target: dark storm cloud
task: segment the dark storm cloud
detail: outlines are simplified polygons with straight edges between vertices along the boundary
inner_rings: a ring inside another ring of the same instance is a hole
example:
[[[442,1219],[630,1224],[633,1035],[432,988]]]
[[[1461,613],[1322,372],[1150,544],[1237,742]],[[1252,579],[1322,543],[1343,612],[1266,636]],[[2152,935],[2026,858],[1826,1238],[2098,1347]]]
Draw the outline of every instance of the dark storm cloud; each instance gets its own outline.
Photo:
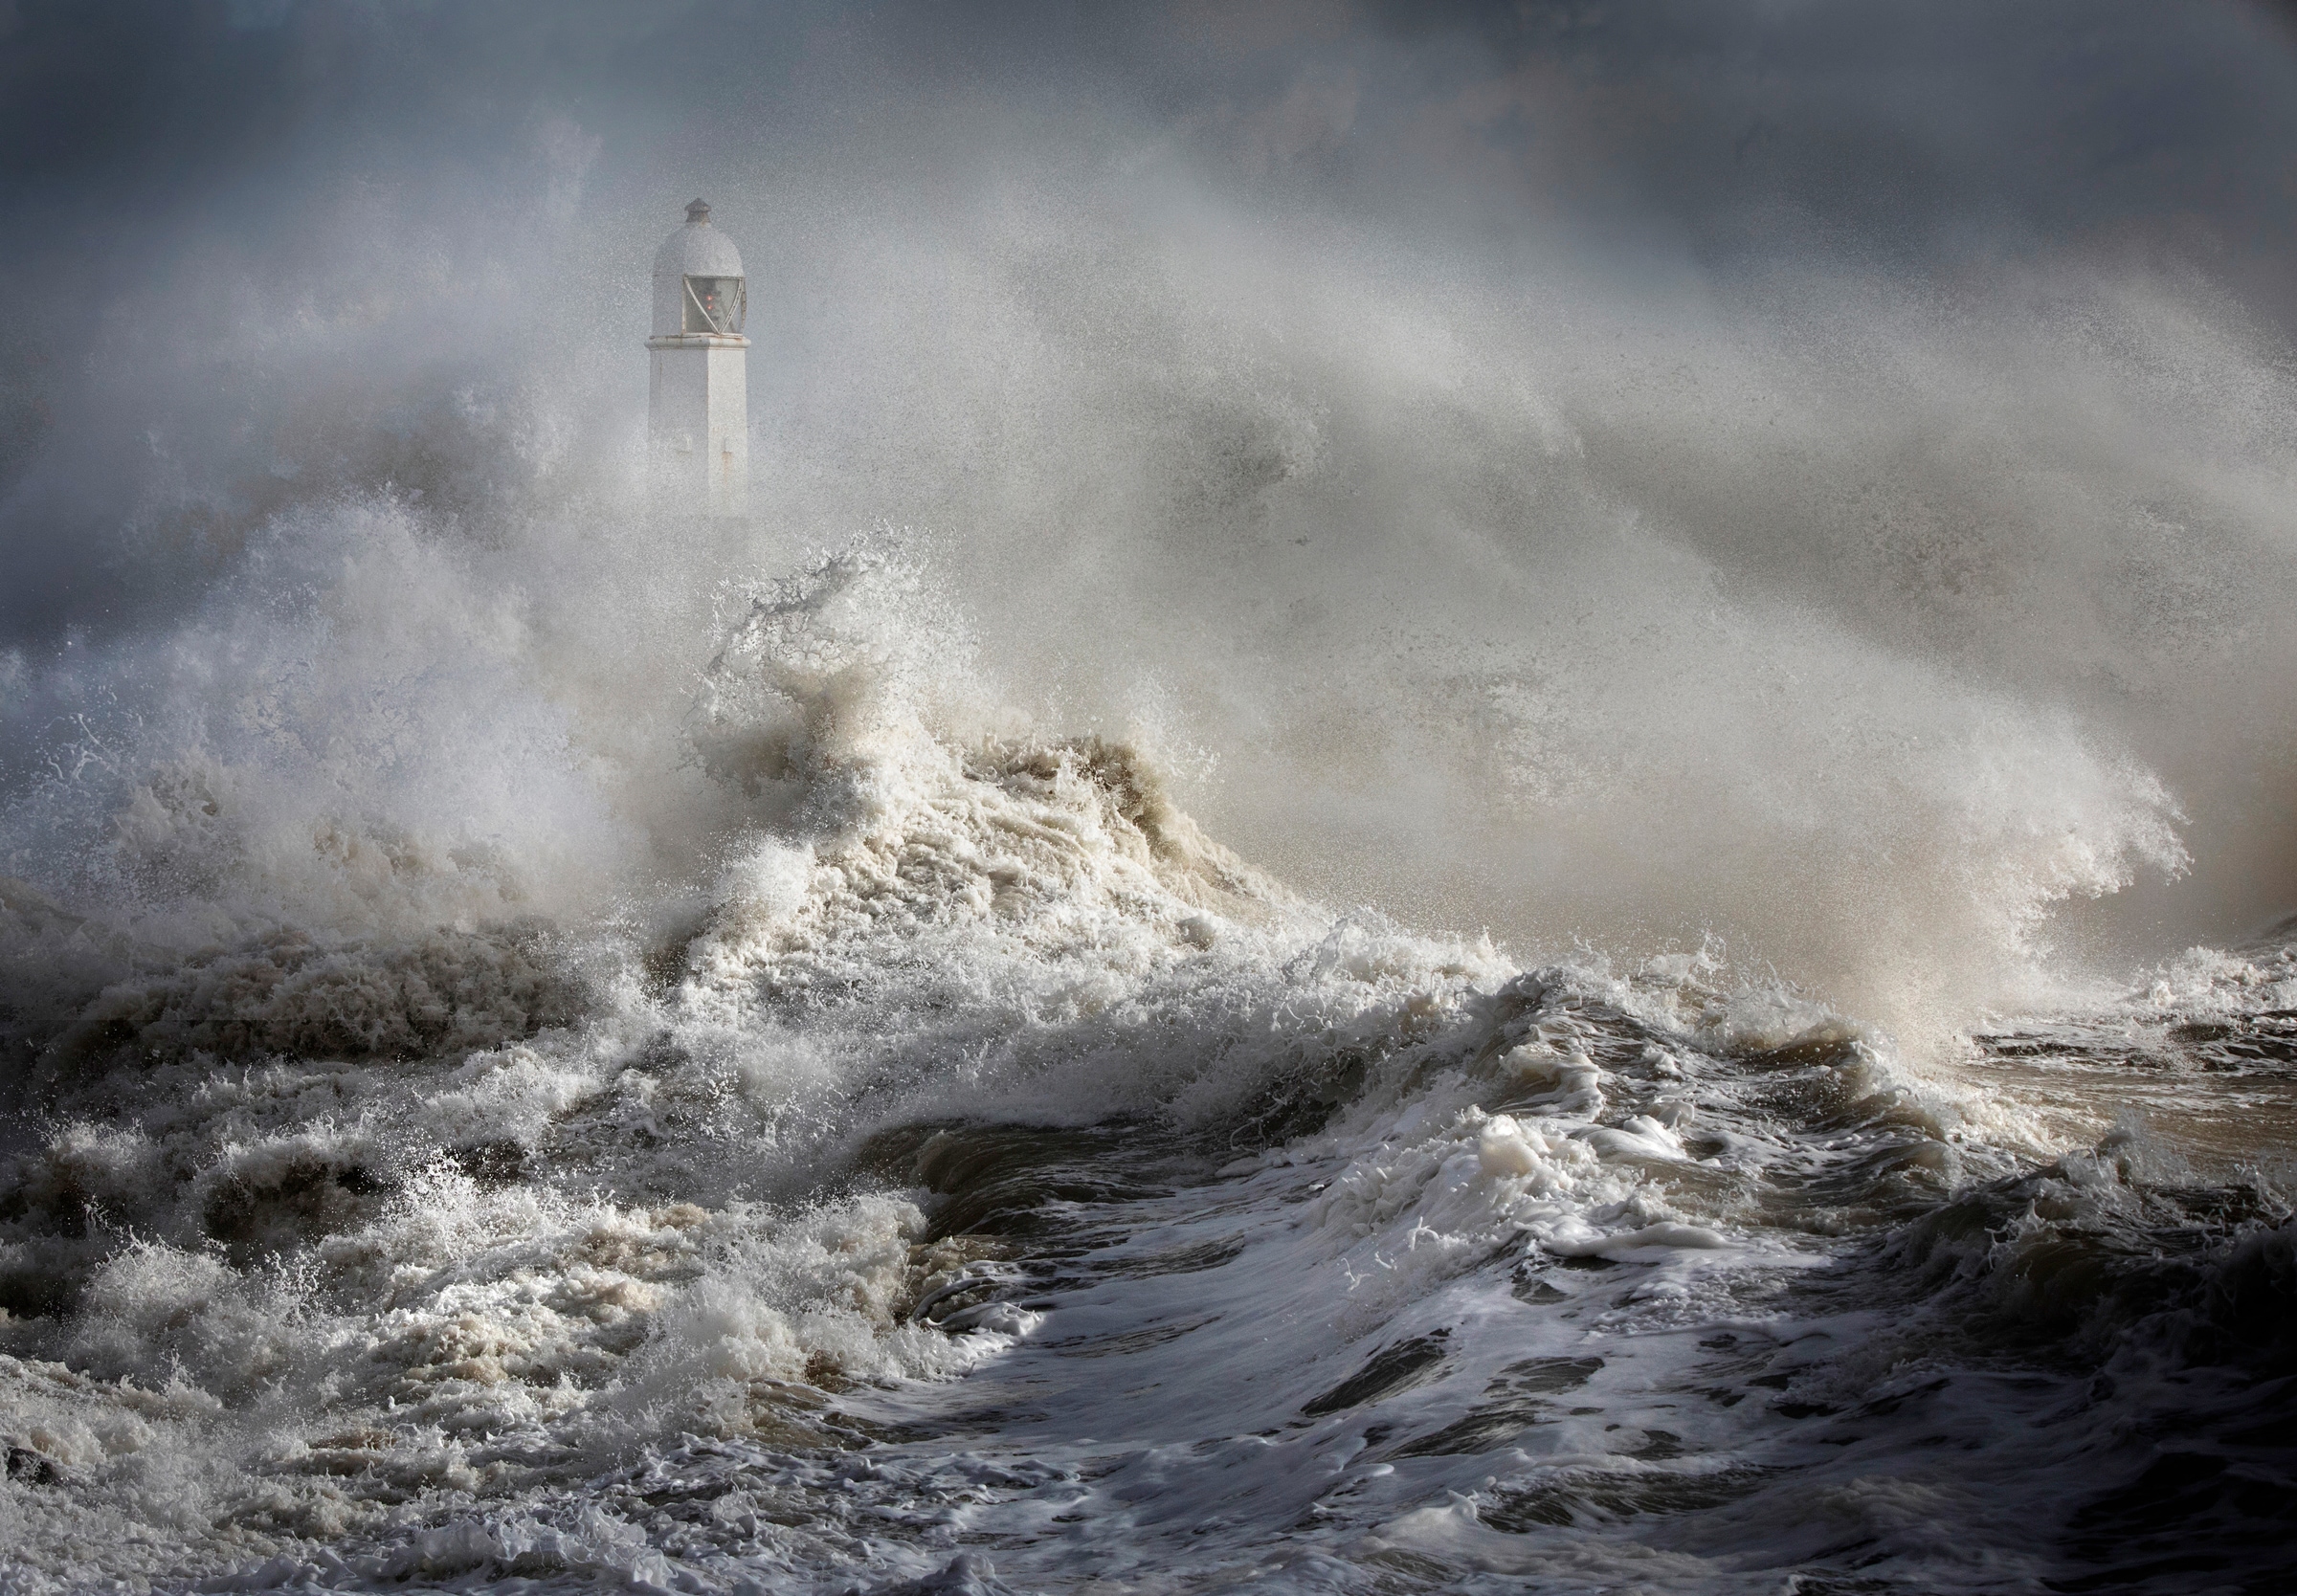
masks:
[[[1950,4],[1931,5],[1530,4],[1260,8],[1250,24],[1222,24],[1208,6],[1201,53],[1229,92],[1252,80],[1268,100],[1317,80],[1347,85],[1350,126],[1329,148],[1329,166],[1420,186],[1448,172],[1474,179],[1473,201],[1488,209],[1511,196],[1527,218],[1568,216],[1675,232],[1711,258],[1817,243],[1914,254],[2095,241],[2177,249],[2225,262],[2249,286],[2287,305],[2286,263],[2297,219],[2297,91],[2291,33],[2282,12],[2219,5]]]
[[[12,206],[134,198],[163,205],[340,164],[381,170],[447,157],[479,166],[540,101],[655,138],[871,137],[888,129],[835,124],[912,97],[991,96],[1029,112],[1173,127],[1262,175],[1276,167],[1332,180],[1513,174],[1526,200],[1615,204],[1622,195],[1723,238],[1785,204],[1828,224],[1882,233],[1955,225],[2201,227],[2227,244],[2286,229],[2297,203],[2297,101],[2290,98],[2291,34],[2280,11],[2225,5],[2034,4],[1351,4],[1296,0],[1235,7],[1192,0],[1128,9],[1013,4],[884,6],[866,11],[817,4],[343,4],[321,0],[168,0],[100,6],[18,0],[0,16],[0,199]]]

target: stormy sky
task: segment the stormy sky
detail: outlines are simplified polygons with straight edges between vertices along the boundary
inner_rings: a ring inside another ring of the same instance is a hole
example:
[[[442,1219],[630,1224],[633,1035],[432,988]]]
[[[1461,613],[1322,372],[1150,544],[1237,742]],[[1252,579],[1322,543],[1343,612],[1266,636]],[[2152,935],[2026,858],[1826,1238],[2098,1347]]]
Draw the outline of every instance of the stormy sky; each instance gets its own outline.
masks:
[[[519,233],[587,229],[632,250],[685,189],[830,196],[844,188],[922,196],[1052,176],[1084,204],[1172,168],[1262,214],[1306,213],[1415,233],[1472,272],[1528,273],[1525,248],[1570,252],[1622,278],[1761,273],[1782,260],[1828,260],[1920,279],[2021,257],[2106,256],[2195,276],[2284,328],[2297,325],[2297,37],[2288,9],[2230,4],[1544,3],[975,4],[445,4],[393,0],[8,0],[0,25],[0,542],[12,577],[0,603],[0,641],[37,643],[134,613],[149,599],[118,559],[118,526],[149,499],[149,471],[122,462],[181,399],[187,343],[217,335],[228,296],[356,295],[377,265],[359,228],[431,238],[448,273],[531,269]],[[64,480],[27,483],[45,454]]]
[[[543,117],[567,116],[603,138],[607,171],[753,160],[781,148],[925,162],[949,153],[927,133],[958,120],[1077,138],[1084,159],[1143,138],[1173,141],[1244,182],[1366,206],[1471,207],[1493,229],[1570,223],[1623,239],[1675,237],[1708,258],[1758,248],[1796,226],[1844,246],[1938,253],[2115,239],[2191,253],[2270,296],[2290,234],[2292,30],[2286,9],[2216,4],[1366,4],[1323,0],[1136,5],[475,4],[206,0],[89,6],[12,0],[0,21],[0,173],[19,263],[34,237],[59,248],[109,240],[130,207],[149,254],[198,226],[291,226],[299,204],[342,182],[437,181],[443,168],[483,179]]]
[[[608,169],[753,160],[779,147],[865,149],[890,160],[933,160],[933,110],[999,111],[1012,132],[1062,130],[1091,143],[1170,138],[1282,193],[1319,192],[1365,205],[1472,205],[1496,229],[1561,221],[1677,237],[1710,257],[1756,248],[1795,221],[1841,244],[1931,252],[2111,238],[2193,253],[2268,292],[2289,238],[2292,35],[2286,10],[2228,5],[1395,4],[908,5],[314,3],[264,0],[86,6],[14,0],[0,20],[0,175],[17,245],[101,242],[130,207],[149,249],[198,225],[291,225],[297,204],[334,184],[488,175],[540,116],[568,116],[604,137]]]

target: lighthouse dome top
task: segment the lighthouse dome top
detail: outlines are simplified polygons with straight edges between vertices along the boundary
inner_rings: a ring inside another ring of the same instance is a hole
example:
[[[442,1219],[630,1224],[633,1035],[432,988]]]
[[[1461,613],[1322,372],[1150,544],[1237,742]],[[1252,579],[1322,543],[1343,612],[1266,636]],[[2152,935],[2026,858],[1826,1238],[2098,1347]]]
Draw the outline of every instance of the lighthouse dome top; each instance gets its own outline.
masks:
[[[731,240],[709,222],[709,205],[698,198],[686,207],[687,221],[669,235],[656,256],[653,277],[654,297],[653,334],[657,337],[699,336],[707,337],[739,336],[746,309],[746,284],[740,253]]]

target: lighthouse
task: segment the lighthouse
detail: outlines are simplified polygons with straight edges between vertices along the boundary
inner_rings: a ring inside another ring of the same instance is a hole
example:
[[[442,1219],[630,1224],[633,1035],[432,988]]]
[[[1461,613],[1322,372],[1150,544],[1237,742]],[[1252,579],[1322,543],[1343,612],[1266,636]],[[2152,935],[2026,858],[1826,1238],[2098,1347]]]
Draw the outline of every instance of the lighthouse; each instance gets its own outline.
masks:
[[[710,223],[710,206],[699,198],[686,207],[686,223],[668,237],[655,258],[650,355],[650,456],[656,493],[674,509],[721,517],[741,515],[746,507],[747,473],[746,283],[740,254],[732,242]]]

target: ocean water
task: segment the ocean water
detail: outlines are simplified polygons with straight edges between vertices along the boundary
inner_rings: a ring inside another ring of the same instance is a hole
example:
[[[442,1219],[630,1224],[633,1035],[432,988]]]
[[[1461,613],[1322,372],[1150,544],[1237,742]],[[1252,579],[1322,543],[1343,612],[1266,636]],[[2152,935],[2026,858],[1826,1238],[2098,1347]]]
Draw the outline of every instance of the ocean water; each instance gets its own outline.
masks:
[[[1711,940],[1635,954],[1429,933],[1286,882],[1192,819],[1187,745],[1013,708],[983,661],[997,646],[917,542],[886,534],[686,589],[632,582],[553,632],[490,556],[389,497],[321,501],[277,518],[229,583],[171,630],[11,683],[60,726],[12,788],[0,843],[0,1029],[9,1078],[0,1168],[0,1588],[204,1590],[2176,1592],[2288,1590],[2297,1432],[2297,936],[2269,934],[2157,963],[2005,986],[1941,1024],[1859,1012]],[[2050,728],[2002,717],[1955,797],[2012,942],[2054,904],[2179,856],[2159,785],[2067,744],[2052,768],[2089,796],[2003,799]]]

